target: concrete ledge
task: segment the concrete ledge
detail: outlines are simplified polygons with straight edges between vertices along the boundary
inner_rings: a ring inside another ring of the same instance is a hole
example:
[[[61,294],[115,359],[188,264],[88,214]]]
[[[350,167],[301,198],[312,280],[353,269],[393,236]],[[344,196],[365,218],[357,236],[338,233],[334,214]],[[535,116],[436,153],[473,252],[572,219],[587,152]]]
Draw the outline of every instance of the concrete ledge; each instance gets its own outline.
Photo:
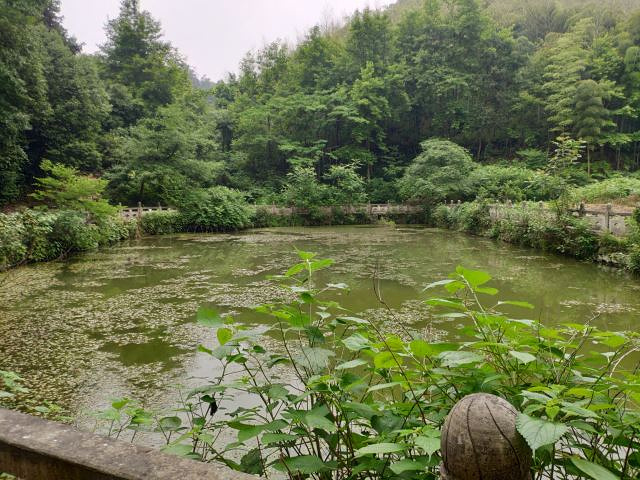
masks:
[[[79,431],[67,425],[60,424],[17,412],[0,409],[0,472],[9,473],[25,480],[177,480],[207,479],[212,480],[254,480],[258,477],[246,475],[218,465],[206,464],[165,454],[150,448],[141,447],[93,434]]]

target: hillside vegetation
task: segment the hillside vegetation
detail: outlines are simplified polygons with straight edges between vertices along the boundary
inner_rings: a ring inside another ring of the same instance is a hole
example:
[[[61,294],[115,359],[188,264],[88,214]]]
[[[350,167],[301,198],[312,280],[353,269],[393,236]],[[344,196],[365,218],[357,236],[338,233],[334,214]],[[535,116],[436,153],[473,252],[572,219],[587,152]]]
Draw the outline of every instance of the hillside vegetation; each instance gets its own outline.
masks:
[[[105,194],[112,203],[179,204],[187,193],[222,186],[240,191],[251,202],[301,205],[414,200],[429,203],[487,195],[502,199],[551,199],[567,188],[635,172],[640,166],[640,13],[638,1],[611,0],[602,2],[552,1],[402,0],[384,11],[367,10],[355,13],[342,30],[314,27],[296,47],[275,41],[241,59],[238,73],[217,82],[197,78],[178,51],[161,36],[161,25],[135,0],[123,0],[119,16],[106,23],[107,40],[96,55],[83,54],[78,42],[62,28],[56,0],[1,0],[0,19],[0,90],[0,204],[33,203],[29,196],[46,160],[106,181]],[[417,167],[425,140],[437,138],[452,142],[471,155],[464,192],[446,183],[458,181],[445,157],[435,173]],[[550,164],[559,145],[573,145],[562,169]],[[414,186],[436,181],[416,199]]]

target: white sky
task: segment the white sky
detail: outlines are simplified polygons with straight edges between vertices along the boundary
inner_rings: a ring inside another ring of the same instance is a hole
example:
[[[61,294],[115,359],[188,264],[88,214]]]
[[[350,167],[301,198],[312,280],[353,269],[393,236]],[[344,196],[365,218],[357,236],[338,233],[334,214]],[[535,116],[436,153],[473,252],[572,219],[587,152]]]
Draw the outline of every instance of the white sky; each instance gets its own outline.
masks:
[[[141,6],[161,22],[166,39],[186,57],[189,64],[201,75],[206,75],[216,81],[230,71],[237,71],[238,64],[247,51],[256,49],[277,38],[295,41],[314,25],[321,22],[329,15],[334,18],[341,18],[367,6],[378,7],[394,2],[391,0],[141,0]],[[61,0],[61,11],[66,29],[84,45],[84,52],[92,53],[105,41],[104,26],[107,19],[117,17],[121,0]]]

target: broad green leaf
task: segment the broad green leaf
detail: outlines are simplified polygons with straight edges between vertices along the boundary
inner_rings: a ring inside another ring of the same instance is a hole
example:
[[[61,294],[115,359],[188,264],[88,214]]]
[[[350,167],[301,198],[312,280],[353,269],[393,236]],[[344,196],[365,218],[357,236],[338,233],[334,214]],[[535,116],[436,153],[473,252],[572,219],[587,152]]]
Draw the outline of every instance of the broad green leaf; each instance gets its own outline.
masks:
[[[581,458],[573,457],[572,456],[571,460],[574,465],[582,472],[590,477],[595,480],[620,480],[620,478],[612,473],[607,469],[601,466]]]
[[[213,355],[214,351],[208,348],[203,345],[198,345],[197,350],[197,351],[202,353],[206,353],[209,355]]]
[[[336,370],[351,369],[368,364],[368,362],[362,359],[356,359],[351,361],[340,364],[335,367]]]
[[[444,280],[443,280],[431,283],[424,287],[423,290],[424,291],[440,286],[444,286],[454,282],[456,281],[452,279],[446,279]]]
[[[464,282],[456,280],[446,285],[445,284],[445,288],[449,293],[454,294],[461,290],[463,290],[468,287],[467,286]]]
[[[297,328],[305,328],[312,324],[310,316],[295,309],[291,309],[282,316],[292,327]]]
[[[372,454],[385,454],[398,452],[403,451],[405,447],[402,445],[394,443],[379,443],[377,444],[369,445],[360,449],[356,450],[355,455],[357,457],[361,457],[365,455]]]
[[[497,295],[499,292],[499,290],[495,288],[491,287],[476,287],[475,290],[476,292],[491,295]]]
[[[509,351],[509,354],[515,358],[521,363],[526,364],[536,361],[536,357],[534,355],[524,352],[513,351]]]
[[[216,335],[218,340],[221,345],[224,345],[229,342],[233,336],[233,332],[230,329],[226,328],[221,328],[217,330]]]
[[[557,405],[551,405],[553,406],[549,406],[545,407],[545,412],[549,420],[553,421],[559,412],[561,408]]]
[[[244,442],[248,440],[261,434],[265,429],[264,425],[256,425],[258,426],[253,426],[239,431],[237,437],[238,442]]]
[[[627,339],[623,336],[619,334],[612,334],[608,336],[602,342],[603,344],[615,349],[619,348],[627,342]]]
[[[342,342],[346,348],[352,351],[358,351],[370,348],[370,340],[358,333],[356,333],[342,340]]]
[[[374,358],[374,364],[376,368],[383,369],[388,369],[392,368],[397,367],[403,363],[402,358],[397,355],[395,355],[391,352],[387,351],[384,351],[377,354]]]
[[[219,326],[223,324],[223,320],[220,316],[217,311],[207,307],[200,307],[197,312],[197,322],[202,325],[209,327],[215,327]]]
[[[375,415],[378,415],[380,412],[369,405],[361,403],[353,402],[346,402],[342,404],[343,409],[354,412],[363,417],[369,419]]]
[[[328,362],[331,357],[335,356],[335,352],[326,349],[318,348],[302,347],[301,353],[293,357],[294,362],[298,365],[308,369],[314,372],[318,372],[325,368],[326,368]]]
[[[317,254],[312,252],[308,252],[296,249],[297,254],[300,259],[305,261],[312,260]]]
[[[430,344],[423,340],[418,339],[410,342],[410,347],[411,351],[416,357],[421,358],[428,356],[433,354],[433,350],[430,345]]]
[[[567,403],[569,402],[563,402],[563,411],[572,416],[576,416],[584,418],[588,418],[599,419],[600,417],[598,414],[588,409],[582,407],[578,405]]]
[[[390,411],[383,411],[371,418],[371,426],[381,435],[386,435],[396,431],[402,427],[405,422],[405,418]]]
[[[289,392],[284,386],[276,384],[270,387],[267,393],[269,398],[274,399],[281,400],[286,399],[289,394]]]
[[[111,404],[114,409],[119,410],[126,406],[127,405],[131,402],[131,400],[127,398],[122,398],[118,399],[114,399]]]
[[[456,269],[456,273],[460,274],[474,289],[489,282],[492,278],[489,274],[483,271],[475,270],[468,270],[463,267],[459,266]]]
[[[291,267],[285,274],[285,276],[290,277],[295,275],[299,273],[305,269],[306,265],[304,263],[300,263]]]
[[[335,262],[331,259],[323,259],[321,260],[315,261],[310,263],[309,267],[312,272],[326,268],[332,265]]]
[[[422,449],[430,456],[435,452],[440,450],[441,444],[440,438],[434,437],[420,436],[415,439],[416,446]]]
[[[310,474],[330,470],[336,467],[330,462],[325,462],[317,456],[311,455],[306,455],[297,457],[289,458],[283,460],[286,466],[281,463],[276,464],[274,467],[281,471],[298,472],[302,474]]]
[[[446,367],[457,367],[457,366],[480,362],[484,360],[484,358],[476,353],[463,351],[448,351],[440,354],[439,357],[442,361],[442,365]]]
[[[524,438],[534,452],[539,448],[543,446],[555,444],[568,430],[566,425],[528,416],[522,413],[517,416],[516,426],[518,431]]]
[[[335,424],[325,417],[318,415],[310,414],[305,416],[305,420],[304,423],[308,425],[312,429],[318,428],[327,432],[331,433],[336,432],[338,428]]]
[[[426,469],[428,465],[428,462],[424,460],[403,459],[390,465],[391,471],[397,475],[401,474],[408,471],[422,471]]]
[[[391,382],[387,383],[384,383],[375,385],[371,387],[367,390],[368,392],[372,392],[389,388],[392,388],[398,386],[402,384],[401,382]]]
[[[181,427],[182,422],[179,417],[171,416],[173,417],[164,417],[159,420],[159,426],[164,430],[175,430]]]

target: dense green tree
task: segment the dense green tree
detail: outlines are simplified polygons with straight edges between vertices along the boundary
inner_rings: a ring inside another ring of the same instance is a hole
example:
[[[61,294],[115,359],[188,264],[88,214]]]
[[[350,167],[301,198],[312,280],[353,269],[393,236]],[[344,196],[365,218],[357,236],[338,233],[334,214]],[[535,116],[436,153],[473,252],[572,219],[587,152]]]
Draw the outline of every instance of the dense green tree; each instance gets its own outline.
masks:
[[[604,102],[607,99],[605,89],[593,80],[585,80],[578,83],[576,90],[576,94],[574,116],[575,114],[574,127],[577,137],[586,143],[587,155],[587,171],[590,176],[591,172],[591,161],[590,153],[596,145],[601,144],[604,139],[606,129],[615,125],[610,119],[612,113],[605,107]]]
[[[348,37],[346,43],[346,49],[347,57],[345,58],[348,63],[347,70],[348,74],[355,76],[369,64],[373,64],[377,72],[382,71],[392,58],[392,40],[390,20],[384,12],[379,12],[368,8],[360,12],[358,10],[350,20]]]
[[[196,74],[161,34],[161,25],[135,0],[122,0],[120,14],[106,24],[107,40],[98,55],[82,55],[77,41],[64,30],[59,13],[59,0],[0,0],[0,204],[16,200],[31,190],[33,178],[41,177],[44,159],[107,178],[110,198],[118,202],[177,202],[184,191],[223,185],[243,190],[254,201],[294,203],[360,201],[362,177],[369,200],[383,201],[415,195],[430,199],[461,198],[471,194],[453,186],[456,168],[466,173],[476,163],[445,163],[420,170],[422,138],[441,138],[454,142],[482,163],[523,164],[531,168],[543,168],[558,133],[586,141],[586,170],[605,175],[612,169],[640,169],[640,14],[632,1],[528,0],[402,0],[386,9],[359,11],[340,28],[313,27],[296,47],[277,40],[245,56],[237,72],[214,84]],[[497,167],[477,170],[475,188],[487,174],[496,175],[484,190],[505,192],[528,176],[517,168]],[[583,182],[586,175],[580,165],[570,167],[571,174],[547,172],[546,178],[565,178],[567,182]],[[450,147],[454,160],[460,152]]]
[[[48,2],[35,0],[12,1],[2,0],[0,4],[0,205],[18,198],[24,186],[24,172],[28,165],[28,159],[25,133],[32,125],[33,120],[37,121],[49,112],[50,108],[46,98],[46,81],[44,73],[41,45],[32,39],[37,36],[37,20]]]
[[[170,44],[161,39],[161,25],[146,11],[140,10],[139,0],[122,0],[120,12],[116,18],[108,22],[106,27],[107,41],[101,48],[104,76],[108,81],[108,87],[113,107],[114,126],[132,126],[144,116],[154,113],[159,107],[169,104],[182,94],[189,85],[188,70]]]
[[[137,202],[174,204],[176,199],[187,189],[201,186],[208,187],[216,184],[223,172],[224,168],[221,162],[219,135],[216,129],[216,117],[202,92],[195,92],[179,101],[158,109],[157,114],[152,117],[142,119],[138,124],[121,133],[115,138],[111,159],[114,166],[107,176],[109,180],[108,190],[113,200],[132,205]]]
[[[29,135],[31,156],[36,158],[47,158],[53,161],[79,168],[85,171],[100,171],[102,166],[101,162],[100,139],[111,108],[104,86],[98,76],[98,71],[94,59],[83,55],[74,54],[62,37],[54,30],[47,30],[42,27],[39,31],[44,48],[43,69],[47,84],[47,98],[50,109]]]
[[[332,165],[324,177],[330,186],[331,203],[337,205],[351,205],[365,203],[366,199],[365,183],[362,177],[357,173],[357,169],[355,165],[351,164],[349,165]]]

